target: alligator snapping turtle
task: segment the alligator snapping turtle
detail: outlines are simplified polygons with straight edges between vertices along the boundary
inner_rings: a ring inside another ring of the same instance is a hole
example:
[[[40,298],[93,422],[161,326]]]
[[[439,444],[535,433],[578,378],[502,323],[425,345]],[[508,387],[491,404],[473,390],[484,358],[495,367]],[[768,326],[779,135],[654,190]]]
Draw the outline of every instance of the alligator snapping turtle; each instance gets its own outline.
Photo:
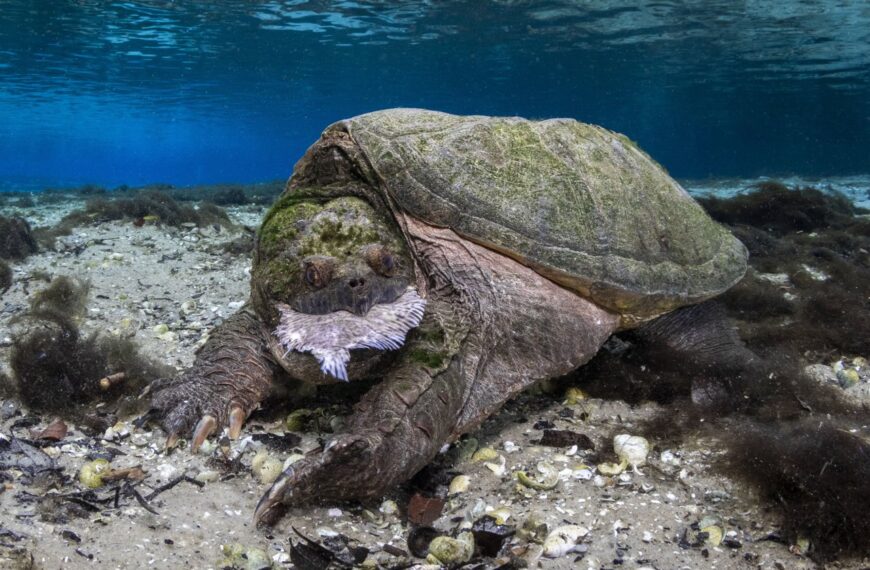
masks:
[[[274,522],[283,508],[313,500],[377,497],[430,462],[444,444],[475,428],[509,398],[535,381],[564,375],[588,361],[611,334],[723,293],[745,274],[747,252],[742,244],[705,212],[664,170],[626,137],[602,128],[564,119],[538,121],[448,114],[415,109],[394,109],[367,114],[332,124],[297,164],[285,190],[263,220],[255,250],[249,303],[215,330],[188,372],[155,388],[153,408],[162,414],[169,444],[191,432],[194,450],[221,425],[237,438],[248,414],[264,399],[279,368],[298,381],[322,383],[377,377],[381,380],[360,400],[343,433],[287,470],[260,501],[254,518]],[[691,328],[691,316],[677,321]]]

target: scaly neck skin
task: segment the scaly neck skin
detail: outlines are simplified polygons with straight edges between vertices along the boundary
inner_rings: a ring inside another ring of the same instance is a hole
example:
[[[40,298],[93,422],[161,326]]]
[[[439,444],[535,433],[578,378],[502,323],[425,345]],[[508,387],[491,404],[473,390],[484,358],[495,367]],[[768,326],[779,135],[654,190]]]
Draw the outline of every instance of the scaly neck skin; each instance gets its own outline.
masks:
[[[462,238],[449,229],[436,228],[404,215],[401,225],[410,237],[415,256],[429,278],[430,296],[448,298],[462,307],[463,321],[469,324],[470,333],[458,355],[463,361],[466,396],[455,421],[453,438],[471,429],[495,411],[514,394],[538,380],[561,376],[579,367],[591,358],[603,343],[618,328],[618,317],[556,284],[514,260]]]

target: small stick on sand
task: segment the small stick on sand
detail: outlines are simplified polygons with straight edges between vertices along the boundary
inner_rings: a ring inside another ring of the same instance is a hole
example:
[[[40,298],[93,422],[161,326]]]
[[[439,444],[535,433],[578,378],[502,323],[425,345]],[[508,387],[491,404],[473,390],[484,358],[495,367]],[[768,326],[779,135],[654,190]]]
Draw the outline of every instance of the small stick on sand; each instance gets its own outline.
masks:
[[[99,380],[99,385],[102,390],[107,390],[116,385],[124,381],[126,376],[124,372],[120,372],[113,374],[109,375]]]

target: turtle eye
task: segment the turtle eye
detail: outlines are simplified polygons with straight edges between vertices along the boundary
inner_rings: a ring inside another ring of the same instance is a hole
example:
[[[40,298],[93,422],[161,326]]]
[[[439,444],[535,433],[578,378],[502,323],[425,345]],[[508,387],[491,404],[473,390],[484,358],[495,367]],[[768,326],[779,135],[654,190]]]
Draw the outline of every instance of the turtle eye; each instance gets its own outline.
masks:
[[[387,277],[391,277],[395,275],[398,263],[394,255],[384,247],[379,245],[375,245],[366,249],[365,254],[366,259],[371,268],[380,275]]]
[[[313,260],[307,260],[303,262],[303,277],[306,283],[310,286],[318,289],[323,287],[331,280],[332,274],[332,265],[329,260],[321,259],[315,259]]]

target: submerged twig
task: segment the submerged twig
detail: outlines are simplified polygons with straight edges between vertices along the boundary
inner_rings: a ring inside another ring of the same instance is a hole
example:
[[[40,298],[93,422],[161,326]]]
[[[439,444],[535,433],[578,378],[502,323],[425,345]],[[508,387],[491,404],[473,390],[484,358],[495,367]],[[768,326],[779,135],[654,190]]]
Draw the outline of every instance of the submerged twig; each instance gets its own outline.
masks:
[[[182,482],[188,482],[200,488],[204,487],[204,483],[186,475],[182,475],[157,488],[144,498],[149,501],[152,500],[162,493],[174,487]]]
[[[135,489],[136,488],[127,481],[124,485],[125,491],[133,496],[142,507],[153,514],[159,514],[158,511],[148,504],[148,501]]]
[[[107,390],[123,382],[126,378],[125,372],[119,372],[107,376],[99,380],[99,385],[102,390]]]

